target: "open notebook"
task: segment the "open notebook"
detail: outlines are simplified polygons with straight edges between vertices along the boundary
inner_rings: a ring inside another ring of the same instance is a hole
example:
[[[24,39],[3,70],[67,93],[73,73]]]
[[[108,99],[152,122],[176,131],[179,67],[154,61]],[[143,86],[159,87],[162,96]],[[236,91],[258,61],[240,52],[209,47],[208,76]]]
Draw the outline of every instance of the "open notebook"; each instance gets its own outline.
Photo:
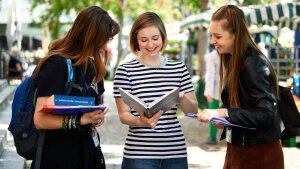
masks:
[[[125,90],[121,88],[119,88],[121,95],[122,98],[125,103],[136,111],[139,112],[145,112],[146,116],[148,117],[152,117],[157,111],[161,110],[164,112],[169,110],[177,104],[179,100],[179,88],[177,87],[155,100],[149,104],[147,104],[137,97],[133,95]]]

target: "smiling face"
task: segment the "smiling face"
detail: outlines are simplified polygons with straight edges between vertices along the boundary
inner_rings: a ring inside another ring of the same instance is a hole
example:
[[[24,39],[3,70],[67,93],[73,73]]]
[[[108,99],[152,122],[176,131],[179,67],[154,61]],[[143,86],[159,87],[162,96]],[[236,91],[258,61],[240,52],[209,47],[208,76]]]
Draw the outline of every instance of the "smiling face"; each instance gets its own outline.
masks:
[[[235,39],[235,36],[228,31],[224,29],[223,28],[223,24],[225,24],[226,20],[222,19],[224,20],[216,21],[212,21],[210,25],[210,29],[211,37],[210,43],[213,44],[220,54],[228,54],[228,53],[232,55],[233,51],[233,47]]]
[[[159,54],[163,46],[163,42],[160,31],[159,30],[156,26],[149,26],[151,27],[146,27],[142,29],[137,33],[137,37],[138,45],[143,56],[150,57],[155,57],[159,56]]]

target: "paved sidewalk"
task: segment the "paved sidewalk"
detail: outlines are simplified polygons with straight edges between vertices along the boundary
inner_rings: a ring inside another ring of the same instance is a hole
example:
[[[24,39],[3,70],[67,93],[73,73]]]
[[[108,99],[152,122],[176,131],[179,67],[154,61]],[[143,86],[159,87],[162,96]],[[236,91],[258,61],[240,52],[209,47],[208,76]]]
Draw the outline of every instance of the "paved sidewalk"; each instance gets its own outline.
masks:
[[[222,142],[217,145],[212,146],[208,146],[203,143],[208,136],[208,125],[206,124],[200,123],[193,119],[187,118],[180,115],[179,119],[183,129],[184,134],[186,138],[188,155],[189,169],[218,169],[222,168],[224,160],[226,148],[226,143]],[[104,102],[110,109],[106,117],[104,125],[99,128],[101,139],[102,150],[106,159],[107,169],[119,169],[122,161],[123,146],[127,132],[128,126],[121,123],[118,116],[116,107],[114,101],[111,81],[105,81],[105,90]],[[284,148],[285,164],[285,169],[295,169],[300,168],[300,148]]]

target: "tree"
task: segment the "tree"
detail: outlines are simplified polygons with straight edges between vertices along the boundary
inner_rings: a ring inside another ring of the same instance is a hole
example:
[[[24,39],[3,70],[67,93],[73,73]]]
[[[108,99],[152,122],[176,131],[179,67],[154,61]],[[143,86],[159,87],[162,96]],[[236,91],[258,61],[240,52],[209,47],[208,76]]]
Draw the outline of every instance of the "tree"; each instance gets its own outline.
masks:
[[[124,24],[129,22],[133,20],[141,13],[145,11],[154,11],[161,16],[163,20],[169,20],[169,18],[176,18],[175,13],[179,11],[174,10],[173,0],[70,0],[32,0],[33,3],[32,8],[33,9],[37,8],[37,6],[43,6],[45,9],[41,15],[41,24],[44,30],[48,30],[49,29],[52,39],[55,39],[59,37],[59,33],[61,29],[62,25],[60,18],[61,16],[70,14],[72,12],[76,11],[76,12],[80,11],[85,8],[92,5],[96,5],[100,6],[104,9],[112,12],[115,16],[121,28],[123,28]],[[119,32],[118,45],[118,56],[117,63],[114,69],[115,70],[123,56],[125,55],[121,41],[123,37],[122,29],[120,33]]]

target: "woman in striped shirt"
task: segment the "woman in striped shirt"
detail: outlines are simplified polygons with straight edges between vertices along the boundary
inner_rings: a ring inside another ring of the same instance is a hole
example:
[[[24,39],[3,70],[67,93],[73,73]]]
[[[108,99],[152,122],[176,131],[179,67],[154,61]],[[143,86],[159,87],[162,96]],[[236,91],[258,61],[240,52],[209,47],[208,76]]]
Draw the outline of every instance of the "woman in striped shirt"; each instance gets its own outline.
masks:
[[[182,109],[184,113],[197,113],[197,104],[190,76],[184,64],[178,61],[172,61],[162,56],[161,53],[165,48],[167,44],[167,34],[163,23],[159,16],[152,12],[146,12],[139,16],[133,25],[130,34],[130,49],[137,57],[128,62],[120,65],[117,69],[114,81],[114,95],[117,106],[120,119],[123,124],[129,125],[129,131],[126,140],[122,165],[122,169],[188,169],[187,158],[187,154],[185,140],[181,127],[177,118],[176,113],[178,106]],[[126,105],[120,96],[119,88],[122,88],[136,96],[146,103],[150,103],[178,86],[180,90],[179,104],[165,112],[159,111],[149,118],[142,112],[138,112]]]

